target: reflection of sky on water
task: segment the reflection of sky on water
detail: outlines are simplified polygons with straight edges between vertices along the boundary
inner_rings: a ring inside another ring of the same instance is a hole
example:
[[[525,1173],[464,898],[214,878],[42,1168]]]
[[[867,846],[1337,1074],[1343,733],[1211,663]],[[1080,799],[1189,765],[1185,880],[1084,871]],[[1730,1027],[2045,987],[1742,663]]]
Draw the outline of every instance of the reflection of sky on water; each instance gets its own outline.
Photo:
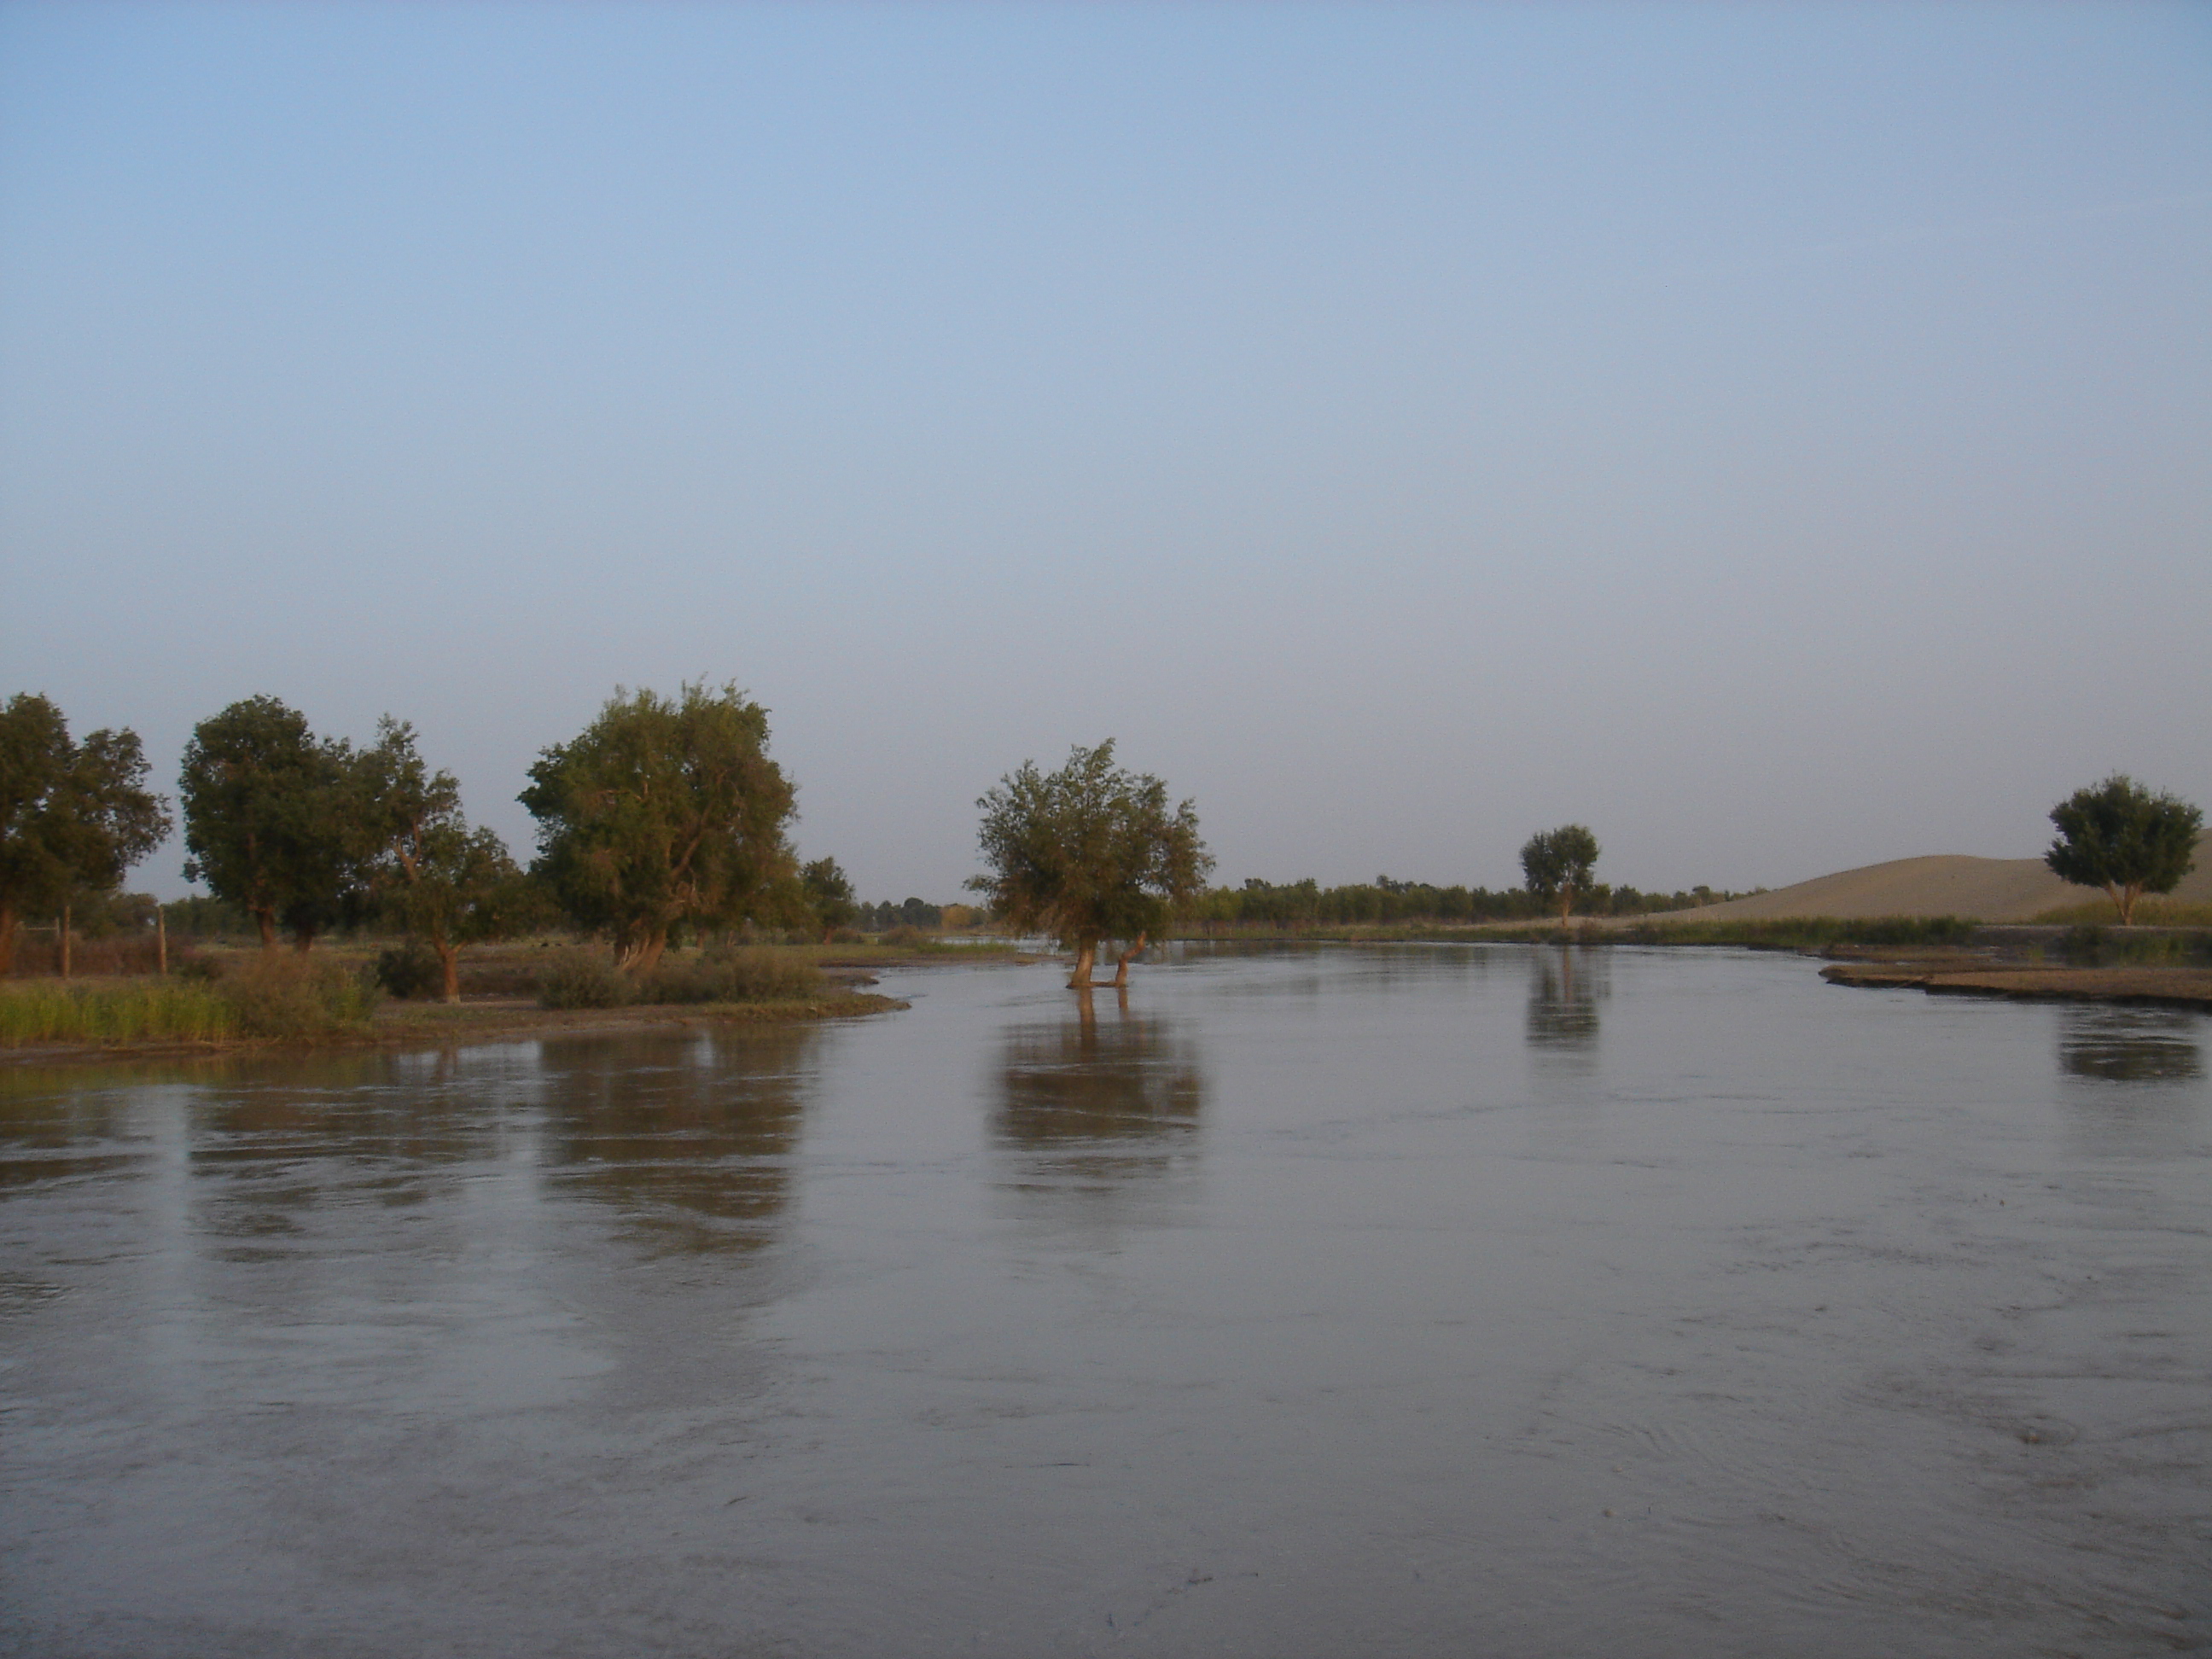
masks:
[[[1066,1018],[1011,1025],[1002,1036],[989,1127],[1008,1164],[998,1185],[1024,1218],[1083,1227],[1120,1217],[1161,1196],[1160,1187],[1189,1169],[1197,1152],[1206,1084],[1195,1046],[1181,1023],[1130,1011],[1126,997],[1104,992],[1080,996]]]

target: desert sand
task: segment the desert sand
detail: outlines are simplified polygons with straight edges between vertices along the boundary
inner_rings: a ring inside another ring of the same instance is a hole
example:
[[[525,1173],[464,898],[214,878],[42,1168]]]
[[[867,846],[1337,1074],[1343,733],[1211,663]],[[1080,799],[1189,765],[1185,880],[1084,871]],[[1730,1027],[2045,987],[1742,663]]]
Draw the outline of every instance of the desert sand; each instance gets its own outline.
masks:
[[[1840,919],[1951,915],[1996,923],[2029,921],[2045,912],[2094,900],[2095,891],[2067,884],[2051,873],[2040,859],[1996,859],[1956,854],[1911,858],[1853,869],[1692,911],[1672,913],[1681,918],[1715,921],[1818,916]],[[2212,831],[2197,842],[2195,866],[2170,896],[2184,902],[2212,902]]]

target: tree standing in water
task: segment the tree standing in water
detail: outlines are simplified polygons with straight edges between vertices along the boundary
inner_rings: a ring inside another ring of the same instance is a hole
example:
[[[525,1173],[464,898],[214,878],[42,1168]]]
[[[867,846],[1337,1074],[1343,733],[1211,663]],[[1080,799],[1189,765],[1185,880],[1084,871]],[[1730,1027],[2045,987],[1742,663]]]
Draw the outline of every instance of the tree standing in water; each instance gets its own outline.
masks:
[[[1558,905],[1563,927],[1566,925],[1577,898],[1592,885],[1594,867],[1601,852],[1599,842],[1587,826],[1570,824],[1533,835],[1520,851],[1528,890],[1543,903]]]
[[[967,888],[986,896],[994,911],[1017,927],[1050,934],[1076,956],[1069,988],[1088,988],[1101,941],[1122,941],[1113,983],[1126,986],[1129,963],[1179,908],[1197,897],[1213,862],[1199,835],[1194,803],[1187,799],[1170,811],[1164,782],[1151,775],[1133,775],[1114,766],[1114,741],[1110,738],[1094,748],[1074,747],[1066,765],[1048,775],[1029,761],[979,799],[981,848],[991,872],[970,878]]]
[[[2060,833],[2045,854],[2046,866],[2069,884],[2102,888],[2116,903],[2123,927],[2131,925],[2135,906],[2143,893],[2168,893],[2193,866],[2195,842],[2203,820],[2201,809],[2169,793],[2154,793],[2117,773],[2096,786],[2079,790],[2048,814]]]

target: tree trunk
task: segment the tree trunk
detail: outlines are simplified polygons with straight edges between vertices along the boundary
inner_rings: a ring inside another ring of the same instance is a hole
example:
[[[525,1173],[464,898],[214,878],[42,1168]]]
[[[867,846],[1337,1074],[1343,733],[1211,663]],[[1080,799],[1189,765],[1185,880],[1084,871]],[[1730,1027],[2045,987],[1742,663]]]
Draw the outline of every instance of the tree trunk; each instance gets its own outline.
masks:
[[[69,906],[64,906],[58,926],[58,966],[60,977],[65,981],[70,978],[72,964],[70,945],[70,911]]]
[[[2122,885],[2109,883],[2107,890],[2115,901],[2119,912],[2120,926],[2132,926],[2132,914],[2142,890],[2139,886],[2134,884]]]
[[[168,972],[168,957],[166,935],[166,910],[157,903],[156,909],[156,943],[157,972],[165,978]]]
[[[1067,985],[1070,989],[1086,989],[1092,985],[1092,971],[1097,941],[1094,939],[1085,939],[1079,941],[1075,967]]]
[[[635,975],[641,977],[653,971],[661,958],[666,946],[667,931],[665,926],[653,927],[625,948],[619,958],[625,968]]]
[[[273,908],[262,908],[252,910],[258,933],[261,948],[265,951],[273,951],[276,947],[276,936]]]
[[[1127,971],[1130,962],[1142,954],[1146,946],[1148,935],[1140,933],[1130,950],[1117,956],[1115,975],[1112,982],[1116,989],[1126,988],[1127,982]]]
[[[11,908],[0,907],[0,978],[12,974],[18,921],[17,913]]]
[[[296,952],[305,954],[310,951],[315,935],[315,928],[313,923],[298,925],[294,931],[294,947]]]
[[[441,936],[432,938],[431,944],[440,960],[441,970],[442,1000],[447,1004],[458,1004],[460,1000],[458,981],[457,948],[448,940]]]

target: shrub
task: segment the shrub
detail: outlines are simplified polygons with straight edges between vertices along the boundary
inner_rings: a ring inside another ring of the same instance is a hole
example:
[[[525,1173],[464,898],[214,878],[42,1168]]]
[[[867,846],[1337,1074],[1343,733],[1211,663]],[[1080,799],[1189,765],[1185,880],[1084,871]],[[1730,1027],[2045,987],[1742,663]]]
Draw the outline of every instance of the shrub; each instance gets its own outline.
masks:
[[[411,939],[380,953],[374,971],[374,982],[388,994],[402,1000],[443,995],[443,967],[434,950],[425,941]]]
[[[635,988],[606,953],[586,949],[560,951],[546,963],[538,975],[539,1004],[544,1008],[557,1010],[607,1008],[623,1006],[634,1000]]]
[[[319,1035],[367,1024],[378,1000],[374,988],[336,961],[265,951],[225,975],[216,988],[216,994],[234,1010],[244,1035],[284,1038]]]
[[[750,1002],[805,1000],[820,995],[825,986],[818,969],[808,960],[767,946],[717,949],[691,958],[666,958],[638,988],[641,1000],[660,1003]]]

